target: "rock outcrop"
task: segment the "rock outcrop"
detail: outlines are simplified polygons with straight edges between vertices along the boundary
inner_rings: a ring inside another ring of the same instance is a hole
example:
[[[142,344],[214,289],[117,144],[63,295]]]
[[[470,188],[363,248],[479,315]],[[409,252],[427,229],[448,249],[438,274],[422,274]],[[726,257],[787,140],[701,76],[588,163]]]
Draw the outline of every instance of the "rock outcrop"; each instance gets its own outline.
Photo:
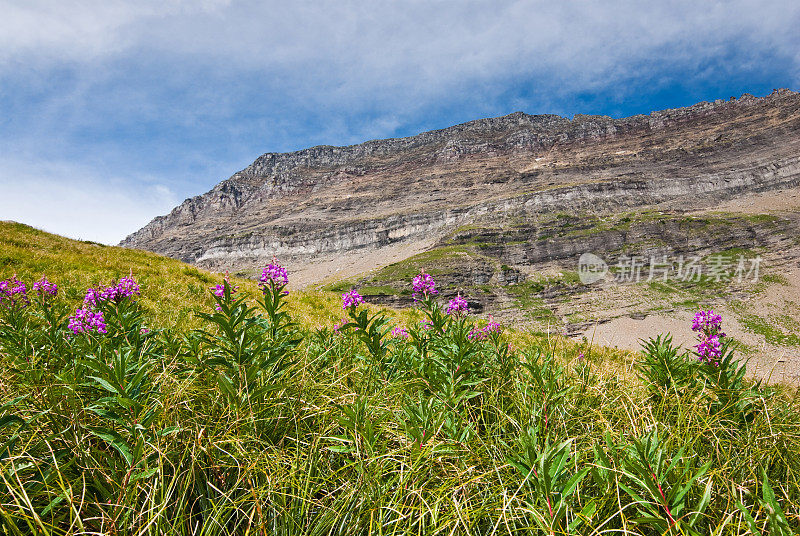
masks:
[[[619,119],[602,116],[576,115],[572,120],[554,115],[529,115],[519,112],[498,118],[478,120],[412,137],[373,141],[347,147],[321,146],[291,153],[268,153],[203,195],[193,197],[125,239],[121,245],[150,250],[209,268],[237,270],[258,266],[276,254],[291,265],[362,248],[376,248],[445,233],[457,227],[483,221],[518,221],[548,213],[581,211],[598,214],[634,207],[657,206],[686,210],[707,206],[742,193],[800,185],[800,93],[779,89],[764,98],[749,96]]]

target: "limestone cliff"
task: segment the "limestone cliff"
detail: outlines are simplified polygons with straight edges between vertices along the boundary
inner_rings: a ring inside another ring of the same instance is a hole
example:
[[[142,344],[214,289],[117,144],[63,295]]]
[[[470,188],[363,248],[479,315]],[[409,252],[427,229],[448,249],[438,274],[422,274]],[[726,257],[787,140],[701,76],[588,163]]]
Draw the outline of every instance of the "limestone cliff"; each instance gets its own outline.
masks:
[[[747,96],[619,119],[602,116],[576,115],[572,120],[554,115],[529,115],[519,112],[497,118],[483,119],[406,138],[373,141],[346,147],[321,146],[291,153],[267,153],[205,194],[184,201],[169,214],[156,219],[121,242],[125,246],[146,249],[211,268],[237,270],[256,267],[275,254],[292,264],[363,248],[376,248],[443,234],[459,226],[484,221],[518,220],[547,213],[584,211],[594,213],[616,211],[623,207],[666,206],[672,208],[699,208],[742,193],[800,185],[800,94],[787,90],[777,90],[763,98]]]

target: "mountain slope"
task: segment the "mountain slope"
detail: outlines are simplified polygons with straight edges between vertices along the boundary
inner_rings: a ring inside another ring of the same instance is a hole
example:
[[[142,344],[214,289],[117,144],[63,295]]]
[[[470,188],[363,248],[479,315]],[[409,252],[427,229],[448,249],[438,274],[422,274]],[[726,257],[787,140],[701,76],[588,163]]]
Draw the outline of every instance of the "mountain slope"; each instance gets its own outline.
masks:
[[[523,218],[562,211],[614,212],[623,207],[641,207],[665,204],[686,210],[707,207],[738,194],[800,185],[800,95],[787,90],[778,90],[763,98],[749,96],[621,119],[577,115],[572,120],[552,115],[531,116],[520,112],[499,118],[479,120],[406,138],[374,141],[347,147],[322,146],[286,154],[267,153],[207,193],[188,200],[125,239],[121,245],[153,251],[205,267],[240,271],[255,268],[276,254],[294,268],[337,258],[348,252],[380,251],[439,237],[461,225]]]

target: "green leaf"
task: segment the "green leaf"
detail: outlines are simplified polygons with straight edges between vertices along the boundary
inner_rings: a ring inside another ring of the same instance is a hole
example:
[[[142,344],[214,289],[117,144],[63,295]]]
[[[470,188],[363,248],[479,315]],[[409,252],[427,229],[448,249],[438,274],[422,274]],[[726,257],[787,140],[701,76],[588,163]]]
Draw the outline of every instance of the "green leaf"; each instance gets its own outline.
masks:
[[[568,526],[570,532],[574,531],[578,527],[585,522],[593,517],[597,510],[597,505],[594,499],[591,499],[577,515],[576,517]]]
[[[65,498],[64,495],[58,495],[43,509],[39,515],[42,516],[46,516],[49,511],[55,506],[62,502]]]
[[[11,414],[7,414],[0,417],[0,428],[14,424],[24,425],[25,421],[20,417],[16,415]]]
[[[694,512],[691,516],[689,526],[693,527],[697,520],[707,507],[709,503],[711,495],[712,484],[713,482],[710,477],[706,485],[704,493],[699,502]]]
[[[752,534],[756,535],[760,533],[760,531],[755,521],[741,501],[737,501],[736,506],[742,513],[748,526],[748,527]]]
[[[103,428],[95,428],[90,430],[92,434],[108,443],[112,447],[124,458],[130,467],[134,461],[128,445],[122,437],[115,431]]]
[[[119,395],[123,394],[118,388],[112,385],[106,380],[102,378],[94,376],[88,376],[96,382],[104,389],[108,391]]]
[[[695,481],[705,475],[705,474],[711,466],[711,460],[703,466],[700,469],[684,486],[679,493],[677,493],[673,500],[673,504],[681,502],[685,495],[688,493]]]
[[[147,479],[153,475],[158,471],[158,466],[150,469],[141,471],[131,476],[131,482],[139,480]]]
[[[561,494],[565,497],[569,496],[581,480],[588,474],[589,470],[587,467],[571,477],[566,484]]]

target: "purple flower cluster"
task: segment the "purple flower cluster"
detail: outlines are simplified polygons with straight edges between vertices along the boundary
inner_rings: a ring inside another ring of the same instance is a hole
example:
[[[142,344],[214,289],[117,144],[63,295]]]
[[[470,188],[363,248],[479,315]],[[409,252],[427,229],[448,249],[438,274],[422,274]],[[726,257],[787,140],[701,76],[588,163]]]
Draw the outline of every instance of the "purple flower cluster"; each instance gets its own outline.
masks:
[[[481,341],[487,339],[491,334],[496,333],[501,333],[502,329],[501,325],[494,321],[493,317],[489,314],[488,322],[486,326],[482,329],[474,328],[469,332],[468,338],[472,340]]]
[[[695,346],[697,350],[699,360],[714,364],[718,366],[718,362],[722,355],[722,344],[718,335],[714,335],[707,338],[700,338],[701,342]]]
[[[694,315],[692,330],[698,332],[707,333],[717,333],[721,328],[722,316],[713,312],[713,310],[705,311],[700,310]]]
[[[467,301],[459,295],[449,301],[446,312],[448,315],[452,315],[456,316],[462,314],[467,314],[469,311],[469,307]]]
[[[265,287],[269,285],[275,287],[282,287],[288,284],[288,275],[287,270],[278,263],[277,259],[273,259],[273,261],[264,269],[259,281],[260,281],[259,285]]]
[[[392,329],[391,335],[393,338],[407,340],[410,338],[408,331],[398,326]]]
[[[221,298],[224,297],[224,284],[218,284],[218,285],[211,287],[211,290],[214,295]]]
[[[88,288],[83,302],[85,307],[94,308],[98,306],[101,302],[114,302],[118,303],[134,295],[140,295],[140,288],[132,276],[128,276],[119,279],[116,284],[102,288]]]
[[[421,329],[425,330],[429,330],[433,328],[433,323],[429,320],[422,320],[421,319],[420,324]]]
[[[76,309],[75,315],[69,318],[68,327],[76,334],[78,334],[90,331],[95,331],[103,334],[107,333],[107,327],[102,312],[98,311],[93,311],[87,307]]]
[[[348,292],[342,294],[343,305],[343,309],[354,308],[363,303],[364,303],[363,297],[355,290],[351,290]]]
[[[36,291],[40,298],[52,297],[56,296],[58,292],[58,288],[56,284],[51,282],[44,275],[41,279],[33,284],[33,290]]]
[[[702,311],[697,312],[693,320],[692,330],[698,333],[699,344],[695,345],[698,356],[698,360],[702,362],[712,363],[717,365],[722,356],[722,340],[726,335],[721,330],[722,319],[721,315],[717,314],[712,310]]]
[[[431,275],[424,272],[422,272],[413,278],[412,285],[412,296],[415,302],[416,301],[436,295],[438,292],[435,288],[435,283]]]
[[[238,290],[239,286],[231,286],[229,282],[229,276],[226,272],[224,279],[225,283],[217,285],[210,287],[212,294],[219,298],[224,298],[225,290],[225,284],[227,283],[230,290],[231,295],[235,294]],[[221,305],[215,303],[215,311],[222,311]]]
[[[343,327],[348,323],[348,319],[346,318],[342,318],[340,322],[335,324],[334,323],[333,330],[335,333],[339,333],[342,328]]]
[[[74,315],[69,318],[68,327],[76,334],[94,331],[103,334],[107,333],[107,326],[102,311],[95,310],[103,303],[120,303],[135,295],[141,295],[139,285],[131,275],[121,278],[114,284],[110,286],[87,289],[82,307],[77,309]],[[48,288],[43,284],[42,289]]]
[[[27,286],[23,282],[19,280],[15,274],[10,281],[0,281],[0,304],[10,308],[13,308],[17,306],[25,307],[31,303],[27,295]]]

